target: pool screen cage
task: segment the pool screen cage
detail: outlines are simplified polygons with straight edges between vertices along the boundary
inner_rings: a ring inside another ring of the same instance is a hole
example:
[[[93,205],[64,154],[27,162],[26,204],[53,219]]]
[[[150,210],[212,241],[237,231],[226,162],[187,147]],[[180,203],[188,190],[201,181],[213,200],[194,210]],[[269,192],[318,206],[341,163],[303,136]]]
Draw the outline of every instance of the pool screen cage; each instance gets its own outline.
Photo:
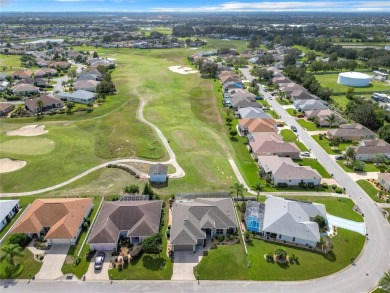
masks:
[[[264,217],[264,213],[265,205],[256,201],[248,201],[247,204],[245,215],[245,222],[248,230],[250,231],[259,233],[262,229],[262,222]]]

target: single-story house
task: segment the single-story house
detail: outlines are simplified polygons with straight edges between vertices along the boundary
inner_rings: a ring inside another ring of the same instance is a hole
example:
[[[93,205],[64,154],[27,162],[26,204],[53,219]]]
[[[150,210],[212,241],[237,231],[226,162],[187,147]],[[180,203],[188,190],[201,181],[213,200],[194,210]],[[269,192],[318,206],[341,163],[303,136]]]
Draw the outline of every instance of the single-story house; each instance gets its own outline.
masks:
[[[231,75],[221,76],[220,79],[222,83],[233,82],[242,82],[241,78],[238,75],[234,74],[229,74]]]
[[[378,176],[378,181],[380,185],[384,188],[385,188],[386,191],[390,191],[390,173],[379,173]]]
[[[381,139],[376,139],[372,140],[361,140],[358,146],[350,146],[355,150],[356,158],[357,160],[366,161],[373,161],[374,157],[378,155],[384,155],[388,158],[390,158],[390,144],[385,141]]]
[[[244,98],[252,102],[255,102],[256,100],[256,95],[253,94],[243,89],[232,89],[228,91],[233,101],[235,98],[244,99]]]
[[[18,79],[29,78],[31,77],[33,73],[31,71],[27,70],[20,70],[16,71],[11,74],[14,79]]]
[[[38,69],[39,70],[35,71],[34,76],[36,78],[42,78],[47,76],[48,74],[48,73],[42,70]]]
[[[154,164],[150,167],[149,172],[150,183],[164,183],[167,181],[168,175],[168,166],[163,164],[157,163],[159,164]]]
[[[250,136],[249,143],[250,150],[255,157],[262,156],[268,156],[272,155],[282,157],[289,157],[293,159],[300,159],[300,149],[293,143],[284,142],[282,138],[276,134],[260,133],[256,133]]]
[[[78,103],[87,104],[94,102],[96,99],[97,94],[88,91],[82,90],[77,90],[71,93],[69,92],[65,92],[61,91],[56,94],[55,93],[55,97],[61,100],[66,101],[74,102]]]
[[[6,79],[8,75],[7,73],[1,72],[0,73],[0,81],[2,81],[6,80]]]
[[[313,248],[320,242],[320,230],[317,222],[314,222],[314,219],[317,215],[323,217],[327,223],[327,215],[325,205],[316,203],[298,201],[272,196],[268,196],[264,204],[264,212],[262,222],[262,232],[264,237],[281,241],[286,241],[303,245]]]
[[[333,114],[337,117],[337,121],[332,125],[334,126],[338,126],[342,124],[346,123],[346,121],[342,116],[335,112],[329,109],[324,109],[326,110],[315,110],[305,111],[305,117],[308,119],[316,119],[319,126],[323,127],[324,126],[330,126],[330,124],[328,120],[328,117]]]
[[[75,90],[83,90],[92,92],[96,92],[96,89],[97,85],[101,82],[94,80],[81,80],[73,83],[73,86]]]
[[[246,107],[248,108],[241,108],[237,110],[239,114],[239,118],[244,119],[250,119],[259,118],[272,119],[272,116],[266,113],[260,108]]]
[[[364,126],[360,124],[356,123],[354,124],[344,124],[340,125],[338,129],[330,129],[327,131],[327,135],[330,139],[333,138],[339,138],[344,141],[358,141],[362,140],[375,139],[376,135],[375,133]]]
[[[35,86],[40,87],[46,87],[47,85],[47,81],[45,79],[41,78],[35,78],[34,81],[33,80]]]
[[[282,76],[280,77],[274,77],[272,80],[273,83],[282,84],[288,83],[292,83],[292,81],[286,77]]]
[[[0,102],[0,117],[6,116],[7,114],[13,110],[15,106],[13,104],[4,102]]]
[[[50,68],[54,68],[58,67],[62,69],[67,69],[71,67],[71,64],[67,61],[53,61],[55,62],[51,62],[49,65]]]
[[[158,200],[159,201],[108,201],[104,202],[91,232],[88,242],[91,250],[108,250],[112,251],[117,249],[118,242],[121,237],[129,238],[131,244],[136,244],[140,243],[146,238],[159,232],[161,217],[162,201]]]
[[[25,102],[26,109],[34,113],[36,113],[40,111],[45,111],[57,108],[62,108],[64,107],[64,103],[60,100],[51,96],[47,95],[45,95],[40,97],[31,99],[27,99]],[[40,100],[43,102],[42,109],[38,106],[38,101]]]
[[[237,111],[238,109],[242,108],[246,108],[250,107],[255,108],[262,108],[262,104],[252,101],[251,101],[246,98],[234,98],[236,99],[231,99],[231,103],[233,110]]]
[[[282,184],[286,184],[289,186],[297,186],[301,183],[311,183],[315,185],[320,185],[322,177],[317,171],[307,166],[300,166],[292,161],[292,159],[287,157],[269,156],[258,156],[258,165],[260,169],[260,174],[264,177],[270,179],[275,185]]]
[[[240,119],[238,126],[238,129],[241,135],[245,135],[257,133],[261,132],[262,133],[270,133],[268,134],[277,133],[278,131],[277,124],[276,120],[272,119],[255,118],[253,119]]]
[[[34,86],[30,84],[24,83],[20,83],[16,85],[12,88],[12,90],[13,94],[18,95],[23,95],[33,93],[37,93],[39,92],[39,88]]]
[[[76,242],[84,222],[87,218],[93,206],[93,198],[46,198],[44,199],[36,199],[19,220],[11,231],[11,234],[19,233],[23,233],[33,238],[43,235],[49,244],[69,244],[74,245]]]
[[[237,229],[237,223],[232,200],[229,198],[197,198],[193,200],[183,201],[177,201],[172,204],[172,222],[170,238],[170,242],[172,246],[172,251],[196,251],[196,246],[203,247],[216,236],[226,236],[228,232],[235,233]]]
[[[313,99],[313,95],[310,94],[307,90],[303,89],[297,89],[299,90],[295,90],[289,93],[289,95],[291,98],[291,99],[295,101],[300,100],[309,100]]]
[[[18,212],[19,210],[19,200],[1,200],[0,203],[0,231],[5,227]]]
[[[96,80],[101,80],[99,79],[103,76],[102,75],[97,69],[88,69],[90,70],[85,70],[79,73],[77,77],[77,79],[84,80],[86,80],[82,77],[87,76],[93,76],[97,78]],[[89,77],[88,79],[90,79]]]
[[[298,100],[294,102],[294,104],[295,108],[296,108],[302,112],[304,112],[314,110],[327,110],[328,108],[328,107],[319,101],[314,99],[311,99],[307,100]]]
[[[225,92],[227,92],[232,89],[239,89],[244,87],[243,83],[241,82],[227,82],[223,84],[224,93]]]

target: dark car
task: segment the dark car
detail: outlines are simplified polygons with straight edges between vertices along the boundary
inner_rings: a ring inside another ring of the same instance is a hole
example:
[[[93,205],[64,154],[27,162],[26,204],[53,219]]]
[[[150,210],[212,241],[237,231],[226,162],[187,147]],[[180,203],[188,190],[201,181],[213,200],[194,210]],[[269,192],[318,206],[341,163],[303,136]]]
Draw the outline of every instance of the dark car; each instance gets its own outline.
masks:
[[[295,132],[297,132],[297,128],[295,126],[291,126],[291,129]]]
[[[341,160],[345,157],[342,155],[338,155],[334,158],[337,160]]]
[[[98,252],[95,259],[95,263],[94,268],[97,270],[101,270],[104,262],[105,257],[105,253],[103,252]]]

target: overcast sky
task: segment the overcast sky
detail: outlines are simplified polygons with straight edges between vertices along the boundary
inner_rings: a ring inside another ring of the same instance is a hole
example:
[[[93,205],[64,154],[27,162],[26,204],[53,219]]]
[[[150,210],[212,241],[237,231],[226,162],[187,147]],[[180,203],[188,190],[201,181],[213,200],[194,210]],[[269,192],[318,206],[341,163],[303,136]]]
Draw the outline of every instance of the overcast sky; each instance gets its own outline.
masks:
[[[247,11],[305,11],[328,12],[390,12],[390,1],[379,1],[331,0],[316,1],[302,0],[301,1],[293,0],[273,1],[275,0],[263,1],[244,1],[202,0],[193,0],[191,1],[183,0],[81,0],[0,0],[1,6],[0,11],[26,11],[24,12],[37,11],[57,12],[66,11],[102,11],[106,12],[110,11],[137,12],[224,12]]]

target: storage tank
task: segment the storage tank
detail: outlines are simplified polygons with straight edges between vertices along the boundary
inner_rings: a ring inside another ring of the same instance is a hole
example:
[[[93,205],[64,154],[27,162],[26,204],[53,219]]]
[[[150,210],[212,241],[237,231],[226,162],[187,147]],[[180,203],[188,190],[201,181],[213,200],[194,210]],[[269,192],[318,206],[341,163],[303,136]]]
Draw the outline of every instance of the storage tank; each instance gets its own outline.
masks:
[[[369,85],[371,81],[371,76],[368,75],[363,73],[357,72],[344,72],[339,74],[337,83],[353,87],[365,87]]]

